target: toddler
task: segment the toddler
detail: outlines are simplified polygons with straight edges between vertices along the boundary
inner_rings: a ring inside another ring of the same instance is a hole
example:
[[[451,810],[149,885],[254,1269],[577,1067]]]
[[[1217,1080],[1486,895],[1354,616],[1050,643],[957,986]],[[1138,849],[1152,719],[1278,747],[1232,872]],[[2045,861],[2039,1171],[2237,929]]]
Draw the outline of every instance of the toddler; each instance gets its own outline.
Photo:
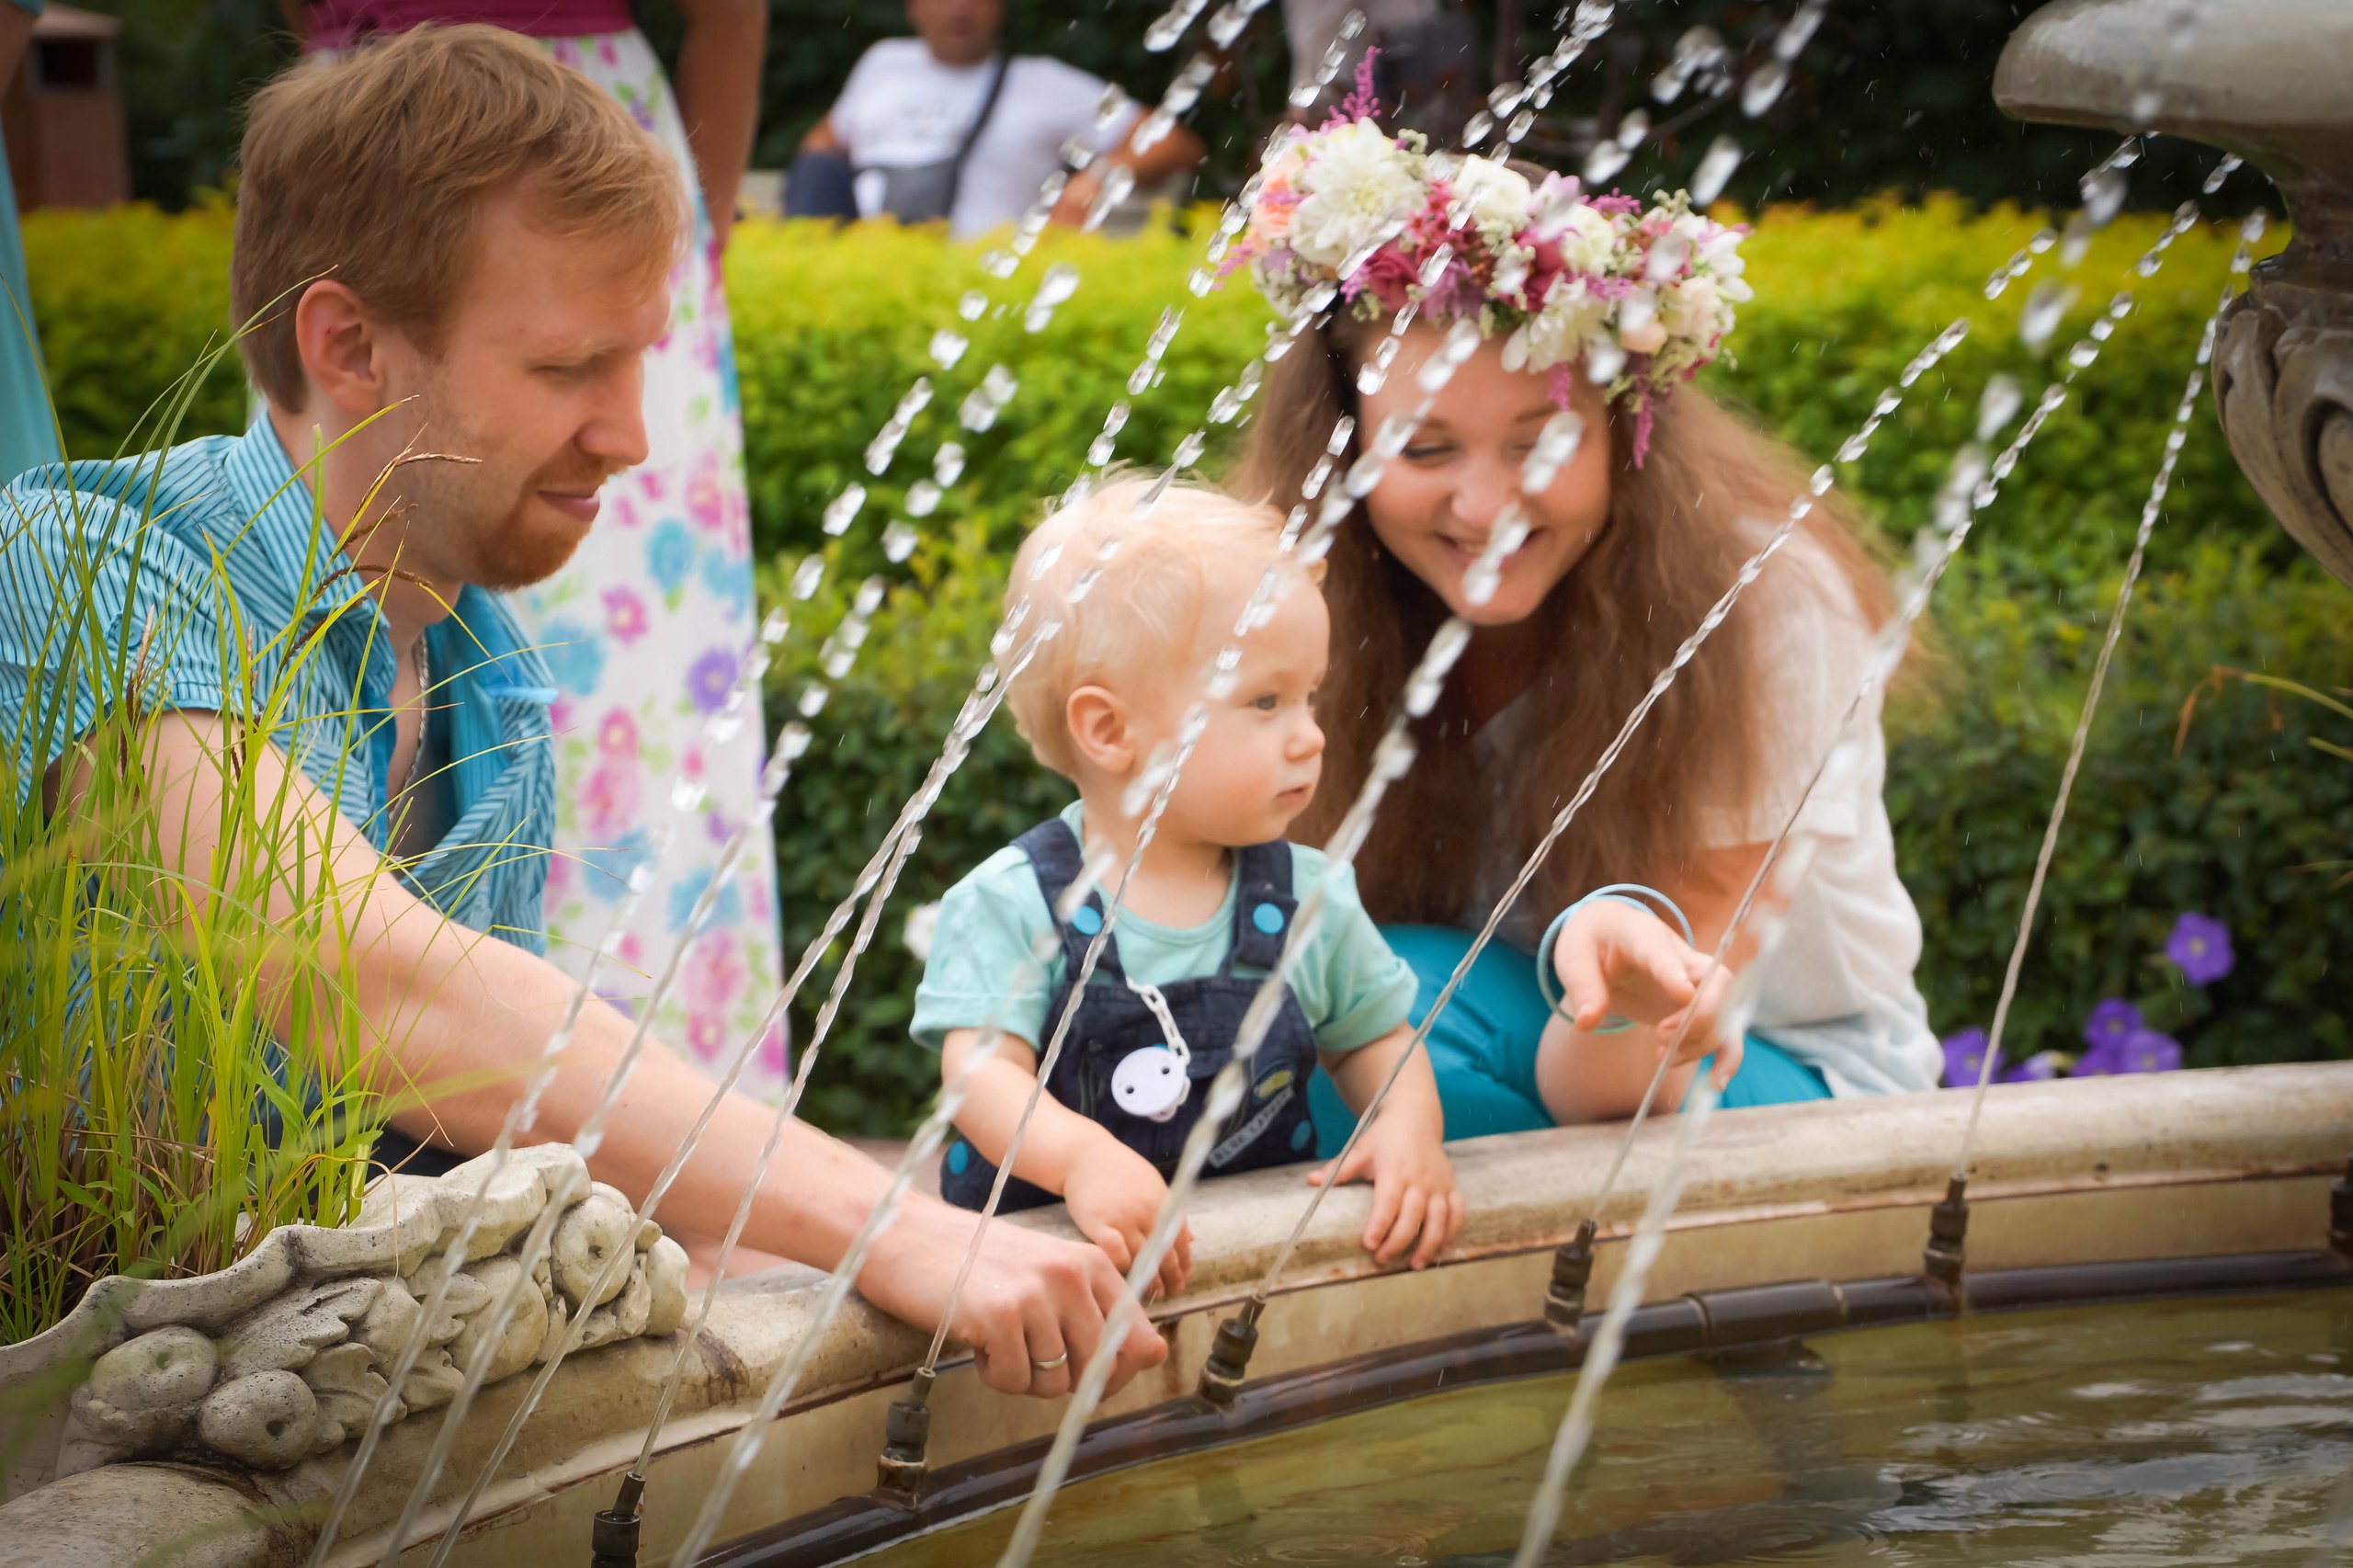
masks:
[[[1063,1200],[1075,1225],[1125,1270],[1143,1244],[1188,1134],[1203,1113],[1209,1082],[1229,1060],[1245,1011],[1281,953],[1300,904],[1320,884],[1323,913],[1260,1051],[1242,1105],[1220,1131],[1204,1171],[1211,1176],[1300,1161],[1313,1148],[1307,1082],[1321,1064],[1351,1108],[1361,1112],[1410,1045],[1414,974],[1387,947],[1360,904],[1352,875],[1282,835],[1314,794],[1324,742],[1312,706],[1326,667],[1330,624],[1314,570],[1283,558],[1279,515],[1197,485],[1173,484],[1138,517],[1149,481],[1120,476],[1048,517],[1017,553],[1007,596],[1033,600],[1025,628],[1063,623],[1016,672],[1028,634],[1008,650],[1008,704],[1039,761],[1074,782],[1080,799],[964,877],[943,899],[912,1027],[953,1079],[993,1022],[1007,1036],[973,1078],[941,1167],[942,1196],[969,1209],[983,1205],[1090,941],[1105,924],[1105,894],[1091,895],[1057,931],[1060,949],[1040,980],[1029,953],[1091,850],[1125,868],[1142,823],[1128,815],[1130,792],[1156,760],[1173,755],[1189,710],[1205,702],[1207,721],[1139,867],[1015,1163],[1005,1209]],[[1375,1199],[1362,1244],[1380,1260],[1426,1265],[1449,1244],[1462,1221],[1431,1068],[1416,1056],[1342,1169],[1319,1168],[1309,1181],[1370,1179]],[[1284,578],[1245,639],[1229,684],[1211,681],[1212,665],[1266,571],[1279,563]],[[1189,1233],[1179,1232],[1156,1284],[1176,1290],[1189,1273]]]

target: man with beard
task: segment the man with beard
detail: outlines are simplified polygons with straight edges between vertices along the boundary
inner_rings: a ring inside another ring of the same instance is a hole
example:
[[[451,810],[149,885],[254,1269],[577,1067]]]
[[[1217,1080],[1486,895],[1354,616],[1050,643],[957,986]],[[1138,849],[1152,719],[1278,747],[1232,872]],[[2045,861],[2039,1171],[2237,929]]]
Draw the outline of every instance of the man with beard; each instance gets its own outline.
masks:
[[[340,1041],[386,1086],[422,1085],[428,1103],[392,1119],[404,1134],[469,1153],[487,1148],[574,997],[574,983],[544,960],[540,903],[553,786],[546,672],[496,593],[553,574],[597,522],[600,484],[644,457],[640,357],[668,329],[668,279],[687,232],[677,174],[660,147],[591,82],[497,28],[425,28],[338,62],[298,67],[263,89],[250,106],[231,281],[242,355],[267,405],[244,436],[207,437],[145,458],[31,472],[0,494],[0,772],[53,812],[73,812],[94,768],[121,763],[89,744],[103,713],[131,714],[166,874],[192,890],[221,886],[221,867],[274,832],[268,914],[317,937],[319,963],[344,982],[363,1038]],[[885,1172],[842,1144],[796,1123],[762,1177],[768,1108],[731,1096],[669,1192],[661,1219],[690,1244],[722,1233],[741,1193],[758,1181],[747,1245],[831,1268],[887,1186]],[[994,1224],[950,1332],[978,1348],[983,1381],[1007,1392],[1059,1396],[1097,1344],[1120,1282],[1097,1248]],[[641,1199],[707,1103],[710,1083],[676,1054],[649,1043],[590,1164],[596,1176]],[[918,1199],[881,1236],[857,1282],[874,1303],[920,1326],[938,1324],[975,1221]],[[568,1137],[585,1122],[631,1034],[626,1016],[591,1002],[538,1109],[534,1137]],[[1121,1346],[1120,1380],[1165,1355],[1141,1321]]]

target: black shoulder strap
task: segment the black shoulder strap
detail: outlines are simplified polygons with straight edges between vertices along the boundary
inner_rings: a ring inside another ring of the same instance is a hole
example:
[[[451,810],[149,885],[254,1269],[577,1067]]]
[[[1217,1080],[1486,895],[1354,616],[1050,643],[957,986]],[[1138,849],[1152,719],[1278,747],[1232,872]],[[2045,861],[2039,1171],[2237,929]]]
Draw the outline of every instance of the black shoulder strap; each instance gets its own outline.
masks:
[[[1297,910],[1293,889],[1293,851],[1289,842],[1279,840],[1237,850],[1237,894],[1234,934],[1228,960],[1271,971],[1279,961]]]
[[[952,215],[963,169],[978,140],[989,122],[1009,71],[1012,57],[1009,51],[1001,51],[997,56],[991,78],[978,113],[965,133],[953,156],[949,179],[945,208]]]
[[[1097,933],[1103,929],[1106,911],[1098,891],[1090,891],[1087,900],[1064,922],[1055,914],[1064,894],[1078,879],[1084,868],[1084,846],[1067,823],[1058,816],[1047,820],[1023,834],[1015,844],[1029,858],[1069,959],[1071,977],[1075,978],[1085,951]],[[1108,940],[1097,962],[1097,972],[1116,980],[1122,974],[1115,937]]]

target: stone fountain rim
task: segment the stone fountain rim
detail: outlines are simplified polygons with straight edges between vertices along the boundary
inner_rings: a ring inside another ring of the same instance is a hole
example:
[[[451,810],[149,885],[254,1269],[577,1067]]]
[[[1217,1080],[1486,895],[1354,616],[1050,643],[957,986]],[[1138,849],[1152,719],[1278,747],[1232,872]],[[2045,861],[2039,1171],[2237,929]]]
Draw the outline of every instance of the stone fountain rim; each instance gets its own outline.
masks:
[[[2326,1198],[2309,1203],[2313,1178],[2342,1169],[2353,1132],[2353,1062],[2243,1068],[2001,1086],[1989,1098],[1972,1197],[2029,1215],[2047,1201],[2136,1202],[2152,1213],[2181,1207],[2168,1193],[2202,1187],[2219,1203],[2293,1201],[2325,1237]],[[1895,1230],[1915,1267],[1923,1209],[1941,1195],[1968,1096],[1947,1093],[1724,1112],[1697,1149],[1677,1233],[1710,1254],[1724,1250],[1752,1221],[1762,1237],[1799,1234],[1816,1221]],[[1364,1188],[1337,1190],[1312,1227],[1271,1324],[1293,1316],[1310,1343],[1410,1286],[1468,1308],[1497,1267],[1526,1272],[1589,1206],[1617,1142],[1618,1129],[1583,1127],[1458,1143],[1458,1176],[1472,1209],[1458,1263],[1413,1278],[1370,1267],[1353,1241],[1368,1216]],[[632,1417],[674,1356],[675,1341],[644,1340],[575,1358],[550,1392],[556,1417],[534,1425],[469,1529],[460,1560],[487,1561],[539,1528],[567,1540],[637,1451]],[[813,1311],[818,1276],[795,1269],[733,1282],[724,1291],[655,1465],[673,1494],[716,1455]],[[1294,1168],[1225,1179],[1204,1189],[1194,1215],[1196,1282],[1157,1317],[1197,1348],[1222,1309],[1245,1294],[1295,1221],[1304,1190]],[[0,1568],[122,1561],[78,1549],[189,1485],[188,1470],[127,1463],[0,1506]],[[786,1418],[816,1433],[865,1431],[868,1406],[904,1381],[924,1342],[913,1332],[857,1303],[832,1328]],[[403,1497],[409,1465],[439,1426],[431,1412],[394,1428],[336,1562],[368,1564],[371,1539]],[[332,1492],[342,1458],[332,1454],[278,1477],[219,1475],[217,1503],[231,1514],[262,1497],[294,1507]],[[1622,1192],[1599,1217],[1606,1233],[1621,1233],[1637,1212],[1674,1130],[1661,1125],[1638,1137]],[[941,1450],[941,1462],[1028,1438],[1050,1410],[998,1400],[981,1409],[1000,1437],[960,1451]],[[1197,1366],[1189,1360],[1176,1375],[1141,1381],[1110,1416],[1182,1395]],[[251,1520],[231,1565],[272,1562],[269,1528]],[[867,1484],[826,1480],[822,1496],[799,1493],[766,1519],[790,1517]],[[1398,1319],[1364,1331],[1425,1338],[1451,1314],[1425,1310],[1420,1328]],[[492,1389],[481,1419],[501,1420],[504,1396]],[[1507,1304],[1512,1317],[1534,1316],[1533,1295]],[[1057,1210],[1027,1222],[1067,1231]],[[972,1380],[951,1369],[941,1392]],[[1322,1361],[1352,1353],[1336,1339]],[[838,1461],[871,1464],[865,1449]]]

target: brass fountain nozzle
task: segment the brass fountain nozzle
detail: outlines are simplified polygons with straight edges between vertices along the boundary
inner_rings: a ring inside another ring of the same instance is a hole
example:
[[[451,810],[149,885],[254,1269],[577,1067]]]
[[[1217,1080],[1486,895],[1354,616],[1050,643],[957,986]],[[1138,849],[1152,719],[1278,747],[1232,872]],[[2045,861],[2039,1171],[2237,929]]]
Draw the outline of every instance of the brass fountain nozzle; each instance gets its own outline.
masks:
[[[592,1523],[592,1568],[638,1568],[641,1517],[640,1505],[646,1479],[633,1469],[624,1474],[613,1507],[595,1515]]]
[[[1597,1221],[1589,1217],[1581,1222],[1573,1238],[1557,1248],[1543,1306],[1544,1321],[1558,1333],[1574,1338],[1586,1311],[1586,1293],[1595,1262],[1594,1244],[1597,1232]]]
[[[1240,1312],[1220,1324],[1211,1351],[1196,1384],[1199,1396],[1222,1410],[1230,1410],[1240,1390],[1258,1338],[1256,1324],[1265,1303],[1255,1298],[1245,1304]]]
[[[2349,1260],[2353,1260],[2353,1157],[2348,1157],[2346,1174],[2332,1184],[2330,1210],[2330,1243],[2332,1249]]]
[[[916,1505],[927,1469],[926,1452],[931,1414],[926,1402],[937,1375],[933,1369],[921,1368],[915,1373],[909,1397],[892,1403],[886,1416],[886,1446],[878,1460],[877,1497],[885,1502],[912,1509]]]
[[[1924,1251],[1925,1273],[1959,1293],[1965,1259],[1965,1247],[1969,1219],[1965,1175],[1957,1173],[1949,1179],[1946,1198],[1932,1209],[1929,1242]]]

